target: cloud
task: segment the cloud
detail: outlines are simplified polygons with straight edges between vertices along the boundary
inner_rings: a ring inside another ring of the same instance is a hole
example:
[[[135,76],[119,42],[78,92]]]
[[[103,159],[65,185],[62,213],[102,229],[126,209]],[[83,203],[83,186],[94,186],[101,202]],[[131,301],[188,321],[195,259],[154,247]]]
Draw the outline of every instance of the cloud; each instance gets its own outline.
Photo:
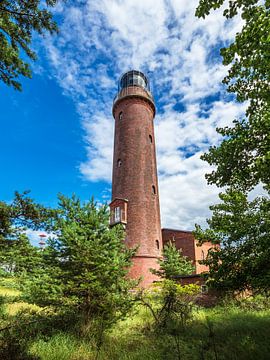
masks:
[[[206,185],[204,175],[210,168],[200,160],[200,155],[211,145],[217,144],[220,139],[214,128],[230,124],[234,118],[242,115],[246,106],[234,102],[226,94],[221,82],[227,70],[222,64],[218,49],[232,40],[236,32],[240,30],[242,23],[238,17],[228,21],[222,15],[222,8],[204,20],[195,18],[195,10],[198,0],[147,0],[102,0],[98,2],[90,0],[61,4],[56,9],[57,16],[61,19],[59,36],[46,38],[45,46],[51,74],[55,77],[66,95],[72,97],[77,106],[85,133],[85,148],[87,159],[78,167],[84,178],[90,181],[111,180],[111,170],[113,146],[113,131],[114,121],[111,114],[112,100],[117,91],[117,80],[122,72],[133,68],[142,70],[150,77],[157,107],[156,128],[157,159],[158,163],[162,220],[162,226],[179,227],[191,230],[195,221],[203,224],[205,217],[209,215],[208,206],[217,200],[218,189]]]

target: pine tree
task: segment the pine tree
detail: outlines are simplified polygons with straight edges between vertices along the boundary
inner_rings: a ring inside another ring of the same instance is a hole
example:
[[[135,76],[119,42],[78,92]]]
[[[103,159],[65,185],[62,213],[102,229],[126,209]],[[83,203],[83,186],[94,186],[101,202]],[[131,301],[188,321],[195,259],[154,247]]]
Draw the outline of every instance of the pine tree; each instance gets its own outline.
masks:
[[[165,244],[163,251],[163,258],[158,260],[158,265],[159,263],[160,268],[159,270],[151,269],[151,272],[157,275],[162,278],[169,279],[173,279],[179,275],[187,275],[191,274],[194,270],[194,266],[193,266],[191,261],[185,256],[183,256],[182,251],[176,249],[175,245],[170,242],[167,244]]]
[[[126,275],[135,251],[127,248],[123,240],[124,234],[121,226],[109,227],[109,214],[107,206],[97,206],[93,200],[83,203],[76,197],[68,198],[61,196],[58,211],[54,220],[53,229],[56,237],[50,239],[46,248],[42,253],[44,261],[44,266],[38,270],[36,274],[30,278],[26,288],[28,300],[36,303],[41,306],[52,306],[58,311],[71,311],[83,315],[86,319],[100,317],[105,321],[107,325],[115,321],[126,313],[131,305],[131,295],[130,290],[135,286],[135,282],[127,279]]]

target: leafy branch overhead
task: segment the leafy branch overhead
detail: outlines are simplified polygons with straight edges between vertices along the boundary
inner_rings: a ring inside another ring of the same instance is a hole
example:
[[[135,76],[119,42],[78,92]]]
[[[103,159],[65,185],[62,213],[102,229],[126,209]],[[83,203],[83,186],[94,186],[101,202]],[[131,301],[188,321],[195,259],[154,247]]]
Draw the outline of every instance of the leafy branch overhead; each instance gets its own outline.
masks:
[[[33,31],[41,35],[47,31],[52,34],[57,31],[57,24],[52,20],[52,15],[48,8],[56,5],[58,0],[46,0],[45,2],[38,0],[30,0],[26,1],[18,0],[12,1],[4,0],[0,2],[0,79],[6,84],[13,87],[17,90],[21,90],[21,84],[17,79],[20,75],[31,78],[31,73],[30,66],[24,59],[25,54],[32,60],[36,60],[36,54],[30,47],[32,40]]]
[[[239,13],[243,21],[242,30],[236,34],[234,41],[226,48],[221,49],[224,65],[230,65],[228,74],[223,81],[230,93],[235,93],[237,102],[247,101],[248,106],[245,117],[233,120],[233,126],[217,129],[218,133],[222,135],[223,139],[219,145],[210,147],[209,152],[203,155],[202,159],[215,167],[211,173],[206,175],[208,183],[222,187],[227,186],[226,192],[220,195],[221,203],[210,207],[213,213],[212,218],[208,220],[209,229],[203,230],[200,226],[196,225],[195,237],[202,242],[210,240],[221,244],[219,251],[211,251],[204,263],[210,267],[209,279],[217,287],[229,290],[243,290],[248,289],[269,291],[270,277],[269,260],[270,188],[270,36],[270,1],[244,0],[225,1],[221,0],[200,0],[196,13],[198,17],[204,17],[224,4],[229,6],[222,13],[228,20]],[[250,201],[249,197],[250,191],[260,184],[264,189],[263,195]]]
[[[223,81],[227,86],[228,91],[235,94],[238,101],[249,101],[245,118],[234,120],[234,127],[228,127],[216,130],[225,137],[221,145],[212,147],[202,158],[211,164],[218,167],[212,173],[207,175],[208,183],[214,183],[219,186],[232,185],[237,186],[245,191],[250,189],[261,182],[267,187],[269,186],[270,150],[270,37],[270,1],[261,2],[253,0],[228,1],[228,7],[224,11],[224,16],[231,18],[239,12],[244,24],[242,30],[236,34],[234,41],[226,48],[221,49],[224,65],[230,65],[228,74]],[[201,0],[196,12],[197,17],[204,17],[209,14],[210,10],[219,8],[223,4],[224,0],[219,1]]]

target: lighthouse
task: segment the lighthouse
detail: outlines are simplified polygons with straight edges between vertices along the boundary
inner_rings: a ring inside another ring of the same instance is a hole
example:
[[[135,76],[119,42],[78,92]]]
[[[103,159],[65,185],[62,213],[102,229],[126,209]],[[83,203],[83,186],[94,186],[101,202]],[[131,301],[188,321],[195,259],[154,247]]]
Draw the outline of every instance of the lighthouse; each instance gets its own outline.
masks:
[[[158,268],[157,259],[161,257],[162,245],[160,218],[159,196],[157,172],[154,129],[155,105],[150,89],[149,80],[141,71],[132,70],[127,72],[119,79],[118,92],[113,102],[112,114],[115,120],[114,146],[112,180],[112,201],[110,205],[110,225],[122,224],[125,231],[125,243],[130,248],[137,248],[129,274],[130,278],[142,278],[141,287],[149,287],[152,282],[158,278],[149,271],[150,268]]]

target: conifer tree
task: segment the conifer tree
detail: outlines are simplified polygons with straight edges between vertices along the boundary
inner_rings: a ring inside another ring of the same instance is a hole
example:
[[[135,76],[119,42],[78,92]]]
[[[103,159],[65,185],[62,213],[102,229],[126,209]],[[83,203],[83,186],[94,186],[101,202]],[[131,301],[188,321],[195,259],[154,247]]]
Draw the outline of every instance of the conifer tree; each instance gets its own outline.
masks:
[[[97,206],[93,200],[83,203],[76,197],[68,198],[61,196],[53,226],[55,237],[50,239],[46,248],[42,253],[44,262],[43,267],[37,269],[35,276],[31,276],[26,287],[28,300],[42,306],[52,306],[58,311],[72,311],[83,315],[86,319],[100,317],[109,325],[127,312],[131,305],[131,295],[130,290],[137,284],[126,277],[133,256],[135,251],[126,247],[123,240],[124,234],[121,226],[109,227],[109,214],[107,206]]]
[[[173,279],[179,275],[187,275],[191,274],[194,270],[194,266],[193,266],[191,261],[185,256],[183,256],[182,251],[176,249],[175,245],[170,242],[167,244],[165,244],[163,251],[163,258],[158,260],[158,265],[159,263],[160,268],[159,270],[151,269],[151,272],[157,275],[162,278],[169,279]]]

